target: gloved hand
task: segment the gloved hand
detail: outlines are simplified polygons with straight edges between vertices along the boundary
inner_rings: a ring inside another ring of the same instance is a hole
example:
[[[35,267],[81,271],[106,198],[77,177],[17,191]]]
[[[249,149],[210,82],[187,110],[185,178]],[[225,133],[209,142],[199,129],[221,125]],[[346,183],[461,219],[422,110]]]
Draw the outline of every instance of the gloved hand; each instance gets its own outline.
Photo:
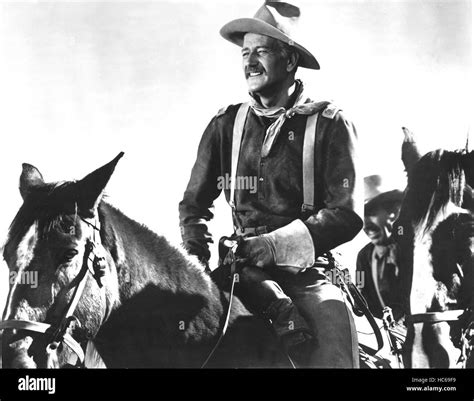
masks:
[[[253,266],[264,268],[275,264],[275,254],[273,246],[274,246],[266,234],[259,236],[245,239],[237,248],[236,255],[241,261]]]
[[[307,227],[301,220],[297,219],[287,225],[267,234],[245,239],[238,247],[236,252],[237,257],[241,258],[250,265],[256,266],[262,268],[273,266],[287,266],[301,269],[311,267],[315,262],[315,251],[313,241],[310,233]]]

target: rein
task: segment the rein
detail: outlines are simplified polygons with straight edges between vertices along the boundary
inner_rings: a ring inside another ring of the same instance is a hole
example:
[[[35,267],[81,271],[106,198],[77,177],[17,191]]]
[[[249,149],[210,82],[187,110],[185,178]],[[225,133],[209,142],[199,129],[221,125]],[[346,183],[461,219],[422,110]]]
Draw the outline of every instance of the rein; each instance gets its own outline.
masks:
[[[460,317],[467,311],[459,308],[455,310],[451,310],[440,312],[429,312],[410,315],[406,316],[405,322],[412,325],[420,323],[433,323],[447,322],[458,321]]]
[[[81,366],[84,366],[85,358],[84,351],[80,343],[75,340],[70,333],[76,325],[80,325],[79,320],[73,315],[84,290],[86,282],[87,272],[90,272],[100,287],[102,287],[101,278],[105,273],[105,268],[104,259],[95,254],[94,250],[97,245],[96,236],[96,231],[100,232],[99,224],[93,224],[81,217],[79,218],[93,228],[93,240],[87,239],[81,268],[78,274],[73,280],[73,283],[77,278],[78,282],[75,287],[73,295],[69,303],[65,309],[59,322],[56,326],[46,323],[27,320],[20,320],[12,319],[0,322],[0,330],[9,329],[24,330],[31,331],[42,334],[49,335],[48,344],[46,348],[48,362],[47,367],[55,360],[57,360],[57,351],[59,346],[63,343],[67,345],[77,356]]]
[[[359,317],[365,316],[371,327],[376,338],[377,344],[377,348],[376,352],[380,351],[384,345],[384,341],[379,327],[372,313],[369,308],[366,300],[359,290],[350,279],[346,281],[346,277],[350,277],[348,269],[342,269],[330,251],[325,254],[329,262],[326,266],[325,262],[316,265],[319,267],[323,267],[326,271],[331,271],[336,274],[337,284],[346,295],[349,302],[355,315]]]
[[[229,264],[230,262],[232,280],[226,316],[220,335],[216,343],[211,351],[201,366],[201,369],[205,368],[208,363],[209,362],[222,341],[227,331],[228,325],[230,319],[232,308],[232,300],[233,302],[235,283],[237,282],[238,274],[236,274],[236,266],[237,260],[235,254],[238,245],[238,241],[229,240],[228,243],[229,250],[225,259]]]

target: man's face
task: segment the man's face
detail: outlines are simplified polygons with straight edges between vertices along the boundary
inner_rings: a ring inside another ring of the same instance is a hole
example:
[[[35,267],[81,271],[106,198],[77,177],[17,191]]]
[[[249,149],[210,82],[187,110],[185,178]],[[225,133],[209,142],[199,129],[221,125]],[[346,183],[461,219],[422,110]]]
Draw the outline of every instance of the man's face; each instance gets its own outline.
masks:
[[[275,49],[275,44],[277,40],[264,35],[248,33],[244,37],[242,51],[243,67],[249,91],[264,96],[270,96],[282,89],[290,73],[287,71],[288,59]]]
[[[364,230],[367,235],[371,241],[375,245],[386,245],[389,241],[391,237],[392,233],[393,224],[396,217],[394,213],[389,214],[388,212],[384,211],[380,211],[376,214],[371,216],[365,216],[364,226]]]

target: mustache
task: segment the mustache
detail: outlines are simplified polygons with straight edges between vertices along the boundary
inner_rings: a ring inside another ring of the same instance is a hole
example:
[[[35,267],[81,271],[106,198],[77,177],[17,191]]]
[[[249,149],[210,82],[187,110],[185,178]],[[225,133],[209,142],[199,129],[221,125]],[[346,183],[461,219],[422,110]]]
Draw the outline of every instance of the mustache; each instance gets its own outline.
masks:
[[[246,67],[244,71],[246,75],[249,75],[251,73],[261,73],[265,72],[265,69],[263,67],[259,66],[255,67]]]

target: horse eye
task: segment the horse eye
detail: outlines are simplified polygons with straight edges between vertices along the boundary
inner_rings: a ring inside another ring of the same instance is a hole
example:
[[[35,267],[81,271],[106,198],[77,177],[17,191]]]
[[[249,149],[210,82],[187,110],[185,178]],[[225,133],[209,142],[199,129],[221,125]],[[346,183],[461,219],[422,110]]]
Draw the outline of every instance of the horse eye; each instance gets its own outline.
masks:
[[[69,249],[64,253],[63,257],[65,261],[71,261],[78,253],[79,252],[75,249]]]

